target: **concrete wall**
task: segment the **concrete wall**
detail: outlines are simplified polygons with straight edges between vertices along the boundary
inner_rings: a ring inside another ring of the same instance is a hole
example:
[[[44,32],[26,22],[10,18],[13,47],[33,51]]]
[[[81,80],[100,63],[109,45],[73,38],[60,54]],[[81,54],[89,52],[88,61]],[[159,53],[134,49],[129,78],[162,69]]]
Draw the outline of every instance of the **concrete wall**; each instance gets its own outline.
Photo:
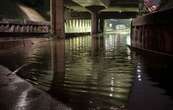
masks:
[[[48,5],[50,5],[45,1],[49,1],[48,0],[44,0],[44,2],[42,3],[47,4],[47,5],[45,6],[40,4],[42,6],[39,6],[44,8],[42,9],[38,7],[38,8],[35,6],[30,5],[26,3],[22,2],[22,0],[1,0],[0,5],[0,19],[17,19],[21,20],[25,19],[35,21],[44,21],[49,20],[49,7],[47,6]]]
[[[173,0],[162,0],[161,5],[160,9],[161,7],[161,11],[162,10],[173,8]]]
[[[91,20],[89,19],[69,19],[65,21],[65,33],[90,33],[91,31]]]
[[[136,48],[150,50],[158,52],[173,54],[173,25],[173,20],[172,22],[173,16],[173,10],[170,10],[159,13],[155,13],[137,18],[133,20],[132,24],[131,41],[131,45]]]

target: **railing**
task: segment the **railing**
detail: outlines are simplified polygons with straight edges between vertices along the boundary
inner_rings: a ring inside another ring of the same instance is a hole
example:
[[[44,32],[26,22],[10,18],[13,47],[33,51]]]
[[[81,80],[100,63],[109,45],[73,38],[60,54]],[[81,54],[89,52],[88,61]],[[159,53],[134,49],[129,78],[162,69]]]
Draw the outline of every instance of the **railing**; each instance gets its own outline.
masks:
[[[37,34],[41,33],[39,34],[43,33],[47,33],[49,32],[49,28],[50,26],[49,22],[36,22],[25,20],[21,21],[8,19],[4,19],[0,21],[0,33],[39,33]]]

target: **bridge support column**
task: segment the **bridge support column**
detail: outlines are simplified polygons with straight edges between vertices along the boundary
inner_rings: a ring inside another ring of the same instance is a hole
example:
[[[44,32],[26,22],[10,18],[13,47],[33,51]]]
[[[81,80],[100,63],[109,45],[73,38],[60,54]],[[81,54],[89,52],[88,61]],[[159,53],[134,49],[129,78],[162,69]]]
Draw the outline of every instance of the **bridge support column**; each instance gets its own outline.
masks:
[[[144,4],[144,0],[139,0],[139,6],[138,4],[139,10],[139,15],[142,15],[143,14]]]
[[[98,15],[97,13],[93,12],[91,14],[91,18],[92,24],[91,31],[92,35],[94,35],[98,33],[99,32],[98,27],[99,22]]]
[[[99,32],[102,33],[104,32],[104,19],[100,18],[99,27]]]
[[[50,2],[51,6],[51,33],[57,37],[58,38],[64,38],[65,34],[64,29],[65,31],[64,26],[64,0],[51,0],[51,4]]]
[[[98,34],[100,30],[99,18],[99,14],[101,10],[105,8],[104,6],[87,6],[89,7],[85,7],[89,10],[90,10],[91,16],[91,24],[92,22],[91,27],[91,34],[94,35]]]

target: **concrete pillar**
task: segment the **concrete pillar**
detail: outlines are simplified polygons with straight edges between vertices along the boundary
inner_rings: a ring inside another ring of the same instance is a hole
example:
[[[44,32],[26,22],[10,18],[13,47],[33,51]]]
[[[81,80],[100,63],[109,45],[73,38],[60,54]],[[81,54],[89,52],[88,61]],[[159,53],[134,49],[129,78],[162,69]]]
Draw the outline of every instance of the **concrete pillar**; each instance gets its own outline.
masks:
[[[51,33],[57,37],[58,38],[64,38],[64,32],[65,34],[64,30],[65,32],[64,25],[64,0],[51,0],[51,4],[50,2],[51,6]]]
[[[94,35],[98,33],[99,32],[98,29],[98,23],[99,19],[98,18],[98,14],[96,12],[92,12],[91,15],[92,26],[91,29],[91,34]]]
[[[98,29],[99,21],[99,15],[100,11],[104,9],[106,7],[102,6],[96,6],[98,5],[94,6],[95,5],[86,7],[89,11],[90,9],[91,17],[91,34],[94,35],[98,34],[99,32],[99,27]]]
[[[147,50],[148,46],[148,41],[149,31],[148,26],[146,26],[146,30],[145,41],[145,47]]]
[[[142,15],[143,14],[144,4],[144,0],[139,0],[139,5],[138,3],[139,11],[139,15]]]
[[[104,19],[100,18],[99,27],[99,32],[102,33],[104,32]]]

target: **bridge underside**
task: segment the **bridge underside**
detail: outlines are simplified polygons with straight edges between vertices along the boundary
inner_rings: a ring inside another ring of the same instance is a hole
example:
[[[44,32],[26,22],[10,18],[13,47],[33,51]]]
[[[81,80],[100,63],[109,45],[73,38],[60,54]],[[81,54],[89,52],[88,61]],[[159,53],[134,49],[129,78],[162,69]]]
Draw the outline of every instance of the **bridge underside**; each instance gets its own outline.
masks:
[[[103,12],[99,13],[99,18],[106,19],[126,19],[135,18],[136,17],[138,13],[136,12],[120,12],[122,13],[118,12]],[[71,11],[69,15],[68,13],[65,17],[65,19],[91,19],[91,14],[88,12],[79,12],[73,11],[72,13]]]
[[[91,33],[94,35],[103,31],[103,25],[104,19],[122,19],[135,18],[139,11],[139,1],[137,0],[57,0],[52,0],[52,16],[52,25],[54,25],[53,32],[62,33],[60,32],[64,33],[61,28],[64,28],[64,23],[60,23],[62,22],[64,18],[61,18],[61,16],[65,16],[65,19],[79,18],[86,19],[91,18],[92,24],[92,25]],[[65,13],[64,10],[64,6],[65,8]],[[62,35],[64,34],[59,34]]]

